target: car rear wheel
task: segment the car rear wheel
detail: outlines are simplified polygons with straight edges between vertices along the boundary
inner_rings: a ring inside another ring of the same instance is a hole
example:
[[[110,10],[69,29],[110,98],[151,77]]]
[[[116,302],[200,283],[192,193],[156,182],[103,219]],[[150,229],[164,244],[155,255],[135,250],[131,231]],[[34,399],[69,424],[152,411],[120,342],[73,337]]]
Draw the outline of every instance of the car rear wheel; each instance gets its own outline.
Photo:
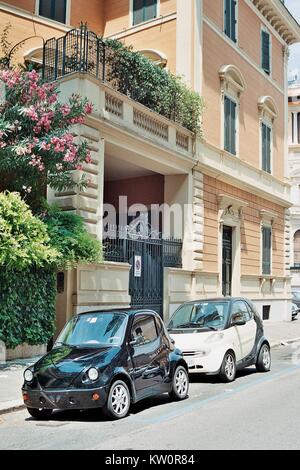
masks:
[[[224,357],[219,375],[222,382],[227,383],[233,382],[235,380],[236,376],[236,360],[234,354],[230,351],[226,353]]]
[[[31,408],[27,408],[28,412],[34,419],[39,420],[49,420],[51,417],[53,411],[50,409],[43,409]]]
[[[169,394],[170,398],[177,401],[183,400],[187,398],[189,389],[189,379],[187,370],[182,366],[178,366],[175,371],[173,378],[172,385],[172,390]]]
[[[106,415],[111,418],[116,419],[121,419],[126,417],[129,411],[131,398],[130,393],[128,387],[122,380],[118,380],[112,384],[109,394],[107,402],[103,410]]]
[[[260,372],[265,373],[270,371],[271,367],[271,355],[270,348],[268,344],[264,344],[261,348],[257,359],[256,368],[258,372]]]

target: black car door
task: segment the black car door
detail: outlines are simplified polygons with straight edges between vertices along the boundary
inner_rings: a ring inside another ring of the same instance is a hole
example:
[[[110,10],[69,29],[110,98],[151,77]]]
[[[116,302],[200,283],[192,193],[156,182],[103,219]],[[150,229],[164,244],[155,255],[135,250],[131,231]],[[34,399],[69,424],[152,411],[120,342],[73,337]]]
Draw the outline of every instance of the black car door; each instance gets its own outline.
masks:
[[[162,337],[159,333],[154,315],[148,314],[138,314],[135,318],[131,329],[130,346],[130,350],[133,366],[133,376],[137,393],[148,388],[156,389],[159,388],[164,378],[165,370],[163,357],[165,349],[163,345]]]

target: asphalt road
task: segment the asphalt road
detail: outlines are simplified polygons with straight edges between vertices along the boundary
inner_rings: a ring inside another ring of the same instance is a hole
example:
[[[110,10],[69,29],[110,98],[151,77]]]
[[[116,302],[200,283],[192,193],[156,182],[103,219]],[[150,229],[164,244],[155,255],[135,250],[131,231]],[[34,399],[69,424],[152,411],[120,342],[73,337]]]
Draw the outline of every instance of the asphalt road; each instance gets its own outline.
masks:
[[[167,396],[145,401],[132,407],[130,416],[122,421],[114,422],[108,421],[99,413],[81,412],[55,413],[50,422],[37,422],[28,416],[26,410],[0,416],[0,449],[82,449],[95,450],[99,449],[114,450],[185,450],[224,449],[300,449],[300,400],[299,396],[300,384],[300,357],[295,357],[295,351],[290,345],[273,350],[273,370],[267,374],[257,374],[254,367],[240,373],[234,384],[226,385],[218,383],[216,379],[197,376],[192,377],[189,400],[178,403],[172,403]]]

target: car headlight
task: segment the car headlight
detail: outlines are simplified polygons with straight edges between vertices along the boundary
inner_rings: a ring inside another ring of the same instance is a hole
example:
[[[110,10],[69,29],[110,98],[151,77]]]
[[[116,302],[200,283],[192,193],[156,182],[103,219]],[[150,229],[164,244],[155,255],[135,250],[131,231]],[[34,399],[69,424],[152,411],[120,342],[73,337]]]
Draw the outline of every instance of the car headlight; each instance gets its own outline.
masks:
[[[32,382],[32,381],[34,377],[33,373],[30,369],[26,369],[24,372],[24,378],[26,382]]]
[[[99,373],[97,369],[95,368],[90,368],[87,373],[88,376],[91,381],[96,381],[98,379],[99,375]]]

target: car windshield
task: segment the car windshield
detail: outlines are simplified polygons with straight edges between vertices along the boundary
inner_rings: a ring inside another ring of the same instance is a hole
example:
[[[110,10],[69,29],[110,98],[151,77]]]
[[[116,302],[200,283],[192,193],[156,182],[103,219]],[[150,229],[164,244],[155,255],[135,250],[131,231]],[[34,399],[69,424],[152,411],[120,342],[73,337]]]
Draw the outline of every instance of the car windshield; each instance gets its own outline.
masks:
[[[293,294],[293,296],[296,300],[300,300],[300,292],[295,292],[295,291],[291,294]]]
[[[175,329],[188,328],[219,330],[224,328],[227,322],[229,310],[229,302],[222,301],[218,302],[205,302],[194,304],[188,304],[184,305],[177,310],[172,317],[168,325],[169,330]]]
[[[63,345],[78,347],[90,347],[113,346],[120,346],[124,337],[126,325],[126,315],[119,313],[98,313],[82,315],[75,317],[69,321],[60,335],[56,343],[56,346]]]

